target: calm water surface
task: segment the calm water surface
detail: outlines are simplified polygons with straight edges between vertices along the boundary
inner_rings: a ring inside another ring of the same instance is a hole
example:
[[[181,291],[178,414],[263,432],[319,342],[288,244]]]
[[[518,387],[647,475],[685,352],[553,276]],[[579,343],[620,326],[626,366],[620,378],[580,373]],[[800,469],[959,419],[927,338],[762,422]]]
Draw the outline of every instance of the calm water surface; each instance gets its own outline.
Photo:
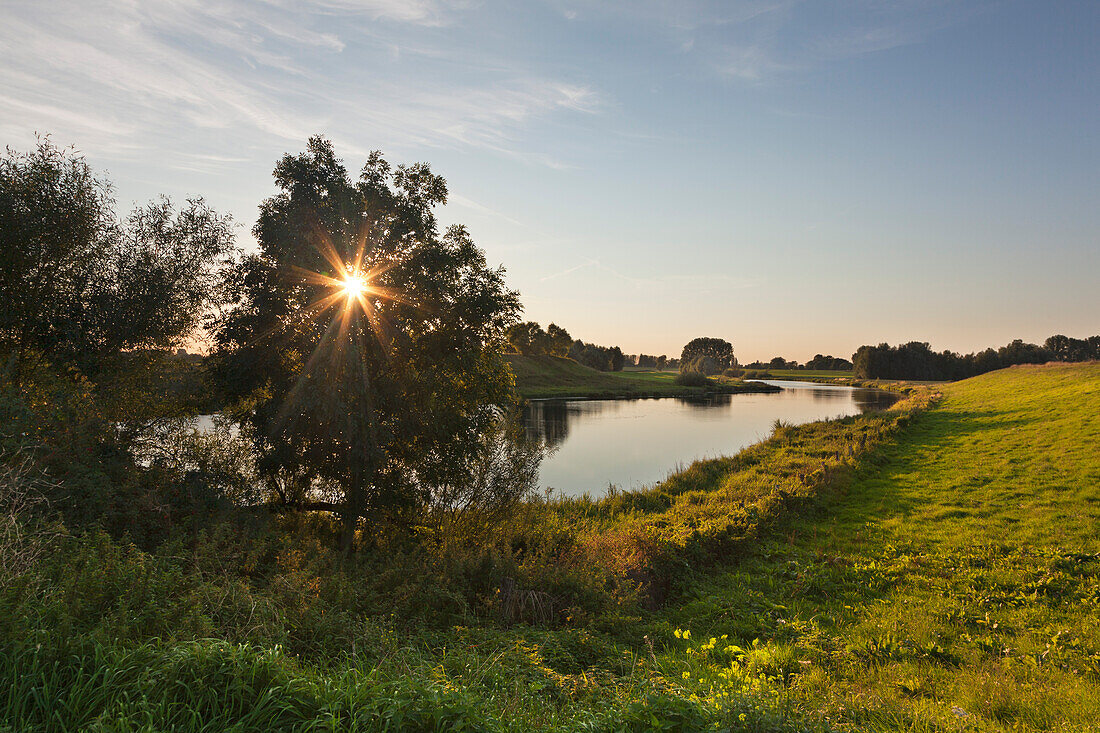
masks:
[[[529,435],[545,438],[557,451],[541,465],[541,484],[565,495],[605,494],[610,484],[627,490],[652,484],[697,459],[734,454],[744,447],[768,437],[775,419],[794,424],[856,414],[887,407],[897,399],[894,395],[880,391],[801,382],[767,380],[784,388],[775,394],[714,395],[698,398],[672,398],[637,400],[543,400],[530,402],[523,415]]]

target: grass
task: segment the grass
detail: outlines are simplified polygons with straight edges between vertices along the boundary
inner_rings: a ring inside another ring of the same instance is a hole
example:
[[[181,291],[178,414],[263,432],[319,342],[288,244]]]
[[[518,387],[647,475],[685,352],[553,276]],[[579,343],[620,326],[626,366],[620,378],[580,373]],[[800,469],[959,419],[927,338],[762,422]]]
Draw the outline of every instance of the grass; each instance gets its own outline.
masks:
[[[799,709],[824,713],[834,724],[855,730],[1095,730],[1100,723],[1100,414],[1100,364],[1012,368],[945,386],[942,406],[918,417],[913,427],[860,468],[826,516],[792,516],[747,558],[693,581],[688,602],[665,613],[669,623],[690,628],[702,637],[729,635],[743,643],[759,638],[766,653],[788,661],[784,686]]]
[[[730,393],[772,391],[768,386],[716,377],[713,386],[705,388],[678,385],[674,382],[678,372],[626,370],[619,372],[600,372],[563,357],[506,355],[515,375],[517,390],[522,397],[529,399],[554,398],[589,398],[656,397],[697,395],[708,391]]]
[[[362,558],[364,575],[321,561],[323,549],[301,531],[273,538],[273,547],[245,547],[244,574],[232,574],[233,535],[190,549],[168,548],[156,556],[100,538],[66,541],[39,582],[0,588],[0,730],[508,730],[1003,731],[1094,730],[1100,713],[1100,365],[1012,368],[942,387],[942,400],[922,386],[890,411],[793,427],[777,424],[773,438],[730,457],[698,462],[646,491],[535,504],[525,558],[546,557],[548,565],[516,567],[516,583],[529,592],[570,599],[551,623],[493,617],[436,588],[440,602],[459,605],[446,623],[418,621],[411,613],[434,597],[415,586],[435,584],[427,567],[401,566],[401,557]],[[538,536],[555,538],[548,550],[538,550]],[[584,594],[620,600],[591,605]],[[255,564],[272,555],[274,567]]]

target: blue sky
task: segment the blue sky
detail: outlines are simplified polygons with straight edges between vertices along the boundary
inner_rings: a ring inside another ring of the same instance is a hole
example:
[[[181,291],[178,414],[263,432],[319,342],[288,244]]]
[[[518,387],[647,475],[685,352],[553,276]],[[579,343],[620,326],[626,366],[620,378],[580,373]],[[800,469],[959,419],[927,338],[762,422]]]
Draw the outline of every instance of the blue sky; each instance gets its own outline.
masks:
[[[237,219],[245,242],[259,202],[273,191],[270,172],[280,154],[300,150],[311,133],[329,135],[353,170],[376,148],[394,162],[427,161],[450,182],[451,200],[440,218],[466,223],[492,263],[505,265],[531,319],[562,324],[577,337],[638,352],[674,354],[692,336],[727,337],[742,361],[779,355],[804,360],[818,352],[849,356],[859,344],[916,340],[964,351],[1062,332],[1076,337],[1100,333],[1100,10],[1098,2],[775,0],[716,2],[493,2],[430,0],[153,0],[106,3],[3,0],[0,11],[0,140],[17,149],[30,147],[36,130],[77,148],[113,179],[123,208],[162,192],[177,197],[199,194]]]

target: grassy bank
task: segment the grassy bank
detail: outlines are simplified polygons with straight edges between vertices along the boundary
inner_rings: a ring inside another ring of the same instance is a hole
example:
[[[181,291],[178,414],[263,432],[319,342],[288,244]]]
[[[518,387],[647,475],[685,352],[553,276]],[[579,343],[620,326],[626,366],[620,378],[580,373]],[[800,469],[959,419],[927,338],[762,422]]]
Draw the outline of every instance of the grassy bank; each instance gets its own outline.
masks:
[[[703,638],[733,632],[740,640],[758,639],[784,666],[782,685],[802,711],[820,711],[842,727],[857,730],[1095,730],[1100,720],[1100,445],[1100,365],[1016,367],[943,387],[944,402],[858,469],[825,516],[790,514],[770,540],[718,573],[696,579],[690,601],[666,612],[669,622],[684,625]]]
[[[1085,730],[1098,716],[1100,559],[1096,528],[1100,518],[1100,365],[1006,370],[945,387],[941,403],[931,389],[919,387],[890,411],[794,427],[778,425],[773,437],[732,457],[699,462],[644,492],[537,503],[484,555],[458,548],[430,557],[400,545],[345,561],[326,549],[324,522],[287,518],[245,542],[232,525],[149,553],[103,536],[58,539],[37,571],[0,588],[0,673],[9,691],[0,697],[0,729],[331,730]]]
[[[508,359],[516,378],[517,391],[526,399],[555,398],[590,398],[657,397],[697,395],[709,392],[733,393],[775,391],[768,386],[717,377],[712,386],[705,388],[679,385],[675,383],[677,373],[668,371],[637,371],[601,372],[582,365],[570,359],[560,357],[508,355]]]

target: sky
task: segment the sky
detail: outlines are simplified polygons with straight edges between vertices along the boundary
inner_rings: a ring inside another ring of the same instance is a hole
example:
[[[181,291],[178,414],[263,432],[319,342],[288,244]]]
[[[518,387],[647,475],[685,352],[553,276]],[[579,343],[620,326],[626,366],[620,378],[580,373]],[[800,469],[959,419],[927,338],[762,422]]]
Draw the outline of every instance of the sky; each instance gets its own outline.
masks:
[[[439,220],[463,223],[521,296],[527,319],[558,323],[583,340],[643,353],[674,355],[696,335],[727,338],[742,362],[781,356],[804,361],[818,352],[848,357],[862,343],[929,341],[934,348],[969,351],[1061,333],[1082,338],[1100,330],[1100,1],[756,0],[649,2],[438,0],[73,0],[0,0],[0,143],[24,151],[44,132],[58,145],[73,145],[113,181],[122,210],[164,193],[179,200],[198,195],[238,221],[240,242],[250,246],[258,204],[275,191],[270,172],[280,155],[302,151],[309,135],[326,135],[353,172],[377,148],[393,163],[426,161],[449,182],[450,199]]]

